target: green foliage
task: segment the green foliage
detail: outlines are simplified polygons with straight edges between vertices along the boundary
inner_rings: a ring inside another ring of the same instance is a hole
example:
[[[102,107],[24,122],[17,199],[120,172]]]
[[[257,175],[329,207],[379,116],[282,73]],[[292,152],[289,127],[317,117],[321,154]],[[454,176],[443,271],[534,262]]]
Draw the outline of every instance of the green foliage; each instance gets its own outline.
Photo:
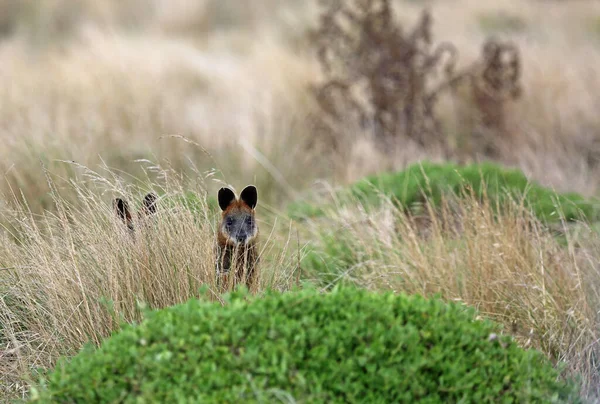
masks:
[[[319,286],[326,287],[333,285],[351,283],[348,277],[343,274],[347,271],[360,263],[364,252],[364,248],[360,243],[353,239],[353,235],[348,232],[329,232],[323,231],[319,233],[319,243],[310,247],[306,253],[302,258],[301,263],[304,278],[313,279]],[[365,252],[364,256],[369,256]]]
[[[578,401],[573,383],[560,381],[558,373],[538,351],[520,349],[509,337],[495,335],[497,328],[492,322],[475,320],[476,311],[455,303],[447,304],[437,299],[428,300],[418,296],[379,294],[351,288],[337,288],[323,295],[313,289],[284,293],[269,292],[261,299],[251,299],[244,293],[232,293],[226,306],[197,300],[163,310],[150,312],[141,324],[127,327],[104,342],[99,349],[87,348],[68,363],[61,363],[48,379],[46,389],[35,393],[34,402],[200,402],[213,403],[298,401],[303,402],[360,402],[379,403],[402,402],[553,402]]]
[[[588,201],[576,193],[567,193],[559,194],[528,180],[521,171],[514,169],[506,169],[493,163],[485,163],[462,166],[448,163],[440,164],[425,162],[412,165],[403,171],[392,173],[384,173],[367,177],[351,185],[337,194],[338,203],[342,205],[350,201],[357,201],[368,207],[377,205],[383,195],[391,198],[400,206],[409,210],[417,209],[426,201],[438,207],[444,195],[454,194],[460,196],[470,193],[479,198],[486,196],[494,207],[501,206],[510,198],[515,201],[520,202],[533,211],[539,219],[550,222],[559,220],[562,214],[566,220],[591,219],[598,217],[598,210],[594,201]],[[324,213],[325,206],[300,201],[290,205],[289,212],[292,217],[297,218],[320,216]]]

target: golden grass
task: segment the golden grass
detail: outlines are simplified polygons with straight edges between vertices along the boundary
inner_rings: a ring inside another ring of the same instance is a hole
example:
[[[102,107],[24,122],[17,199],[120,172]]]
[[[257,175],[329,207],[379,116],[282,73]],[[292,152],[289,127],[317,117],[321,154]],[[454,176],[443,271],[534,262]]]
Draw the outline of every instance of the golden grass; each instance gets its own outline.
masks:
[[[378,152],[370,133],[350,126],[336,153],[308,147],[317,143],[310,126],[315,105],[307,88],[321,79],[308,30],[316,25],[316,2],[262,0],[249,8],[234,1],[102,1],[38,0],[0,0],[0,171],[0,221],[7,226],[0,234],[0,268],[0,292],[0,374],[1,398],[26,395],[31,369],[52,367],[58,356],[74,354],[86,341],[97,342],[125,321],[140,320],[140,303],[159,308],[197,295],[200,284],[213,285],[212,252],[214,217],[194,216],[185,210],[165,209],[134,242],[123,232],[110,209],[110,198],[121,194],[136,202],[149,188],[160,188],[172,197],[188,189],[201,196],[216,192],[217,179],[237,185],[253,183],[259,188],[264,249],[264,285],[286,288],[296,282],[298,256],[305,240],[310,241],[333,223],[356,243],[356,266],[344,276],[368,288],[442,294],[449,299],[460,299],[505,324],[525,345],[538,347],[555,360],[565,360],[571,373],[581,373],[589,395],[597,394],[598,280],[600,237],[585,226],[564,245],[517,207],[494,222],[489,210],[465,201],[428,225],[427,233],[391,207],[366,217],[356,210],[334,212],[321,228],[300,229],[305,235],[300,241],[278,210],[314,182],[325,179],[339,185],[377,171],[397,169],[422,158],[441,159],[440,151],[403,142],[387,157]],[[600,90],[598,32],[599,3],[593,1],[553,2],[510,0],[497,3],[476,0],[430,1],[435,39],[452,41],[459,49],[461,66],[475,61],[490,28],[519,45],[523,59],[523,97],[510,111],[511,136],[499,140],[501,162],[522,168],[531,177],[558,190],[597,195],[600,188],[598,106]],[[444,98],[439,111],[449,138],[460,140],[470,107]],[[424,2],[399,0],[395,3],[400,19],[412,26]],[[518,21],[519,29],[503,29],[507,21]],[[497,20],[496,11],[510,19]]]
[[[168,158],[173,166],[187,170],[191,162],[204,170],[217,167],[231,176],[263,186],[277,185],[273,195],[305,187],[314,178],[348,181],[381,169],[398,168],[420,157],[437,157],[437,152],[405,142],[392,157],[381,156],[372,145],[371,133],[348,127],[342,150],[323,161],[319,152],[306,152],[302,146],[312,143],[309,114],[316,108],[306,88],[319,80],[320,73],[310,46],[309,29],[316,24],[316,7],[313,1],[300,5],[288,1],[276,7],[269,1],[260,2],[248,15],[253,24],[240,23],[240,16],[223,21],[233,4],[204,1],[193,7],[184,0],[175,1],[170,8],[157,1],[144,8],[139,1],[113,2],[82,2],[78,8],[69,9],[70,1],[48,0],[45,7],[60,11],[41,13],[50,21],[36,29],[59,22],[63,7],[77,14],[72,32],[63,39],[46,35],[48,47],[32,46],[24,28],[33,29],[38,20],[20,11],[13,16],[23,28],[0,42],[0,131],[6,147],[0,148],[0,167],[8,180],[0,184],[0,192],[6,195],[9,186],[22,189],[34,212],[49,207],[48,190],[40,162],[56,177],[71,177],[76,174],[59,160],[72,160],[94,168],[102,160],[111,167],[142,175],[135,158]],[[593,2],[576,2],[577,6],[560,3],[545,4],[541,12],[536,3],[508,1],[497,7],[472,0],[461,0],[460,4],[441,2],[432,3],[435,39],[455,42],[463,65],[475,61],[485,37],[480,28],[480,15],[490,15],[498,9],[527,21],[528,30],[502,35],[518,44],[524,59],[524,98],[514,106],[511,116],[512,137],[500,140],[502,162],[523,168],[529,175],[560,190],[574,190],[588,194],[598,190],[598,143],[595,129],[599,124],[595,109],[600,91],[600,80],[594,67],[600,55],[596,48],[597,32],[587,22],[599,9]],[[465,137],[463,124],[469,113],[446,99],[439,108],[449,138]],[[399,18],[412,25],[422,4],[398,1]],[[278,179],[240,145],[240,140],[258,150],[282,174]],[[199,150],[164,135],[185,135],[211,153],[215,160],[208,159]],[[125,16],[135,14],[142,23],[133,23]],[[220,14],[205,27],[207,15]],[[312,171],[299,174],[299,165]]]
[[[153,216],[136,221],[133,237],[99,193],[74,185],[79,201],[75,206],[55,193],[56,212],[36,217],[22,203],[13,211],[4,210],[3,221],[11,226],[5,231],[0,256],[0,321],[2,352],[0,359],[2,395],[23,395],[30,372],[36,367],[49,369],[61,355],[74,355],[87,341],[96,344],[119,328],[122,322],[138,322],[143,316],[143,306],[153,309],[174,305],[199,296],[201,287],[208,288],[208,299],[223,301],[216,285],[214,266],[215,225],[218,219],[217,212],[209,212],[204,190],[185,194],[172,182],[166,190],[154,185],[163,194],[158,204],[158,212]],[[262,207],[258,219],[262,234],[259,246],[261,265],[258,292],[268,288],[285,290],[297,282],[296,270],[298,260],[294,258],[296,243],[292,244],[291,233],[286,234],[283,223],[275,225]],[[107,178],[105,190],[111,195],[125,195],[130,204],[139,206],[141,189],[121,189]]]
[[[564,362],[570,375],[581,376],[586,391],[591,397],[599,394],[600,373],[598,369],[598,355],[600,351],[600,325],[597,314],[600,307],[600,234],[583,225],[577,226],[578,236],[565,224],[562,230],[567,242],[562,242],[525,210],[515,205],[508,205],[498,217],[488,203],[466,198],[462,200],[448,200],[438,212],[429,211],[420,217],[410,217],[388,202],[375,212],[367,213],[358,202],[350,205],[355,207],[329,211],[324,219],[306,223],[307,236],[322,264],[303,268],[305,275],[320,283],[327,279],[326,287],[339,282],[348,282],[373,290],[389,290],[427,296],[440,295],[445,299],[463,302],[478,309],[482,315],[493,319],[504,325],[505,332],[516,337],[523,347],[539,349],[548,355],[555,363]],[[332,250],[344,251],[344,257],[330,255]],[[342,258],[341,265],[334,258]]]

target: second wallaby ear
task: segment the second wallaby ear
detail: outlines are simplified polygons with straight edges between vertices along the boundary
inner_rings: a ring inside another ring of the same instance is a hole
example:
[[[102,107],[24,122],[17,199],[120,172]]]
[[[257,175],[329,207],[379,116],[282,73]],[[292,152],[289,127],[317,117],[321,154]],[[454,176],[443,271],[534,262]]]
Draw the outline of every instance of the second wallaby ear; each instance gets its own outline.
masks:
[[[257,197],[258,199],[257,191],[256,187],[252,185],[249,185],[243,189],[240,195],[240,200],[241,200],[245,203],[252,209],[256,208],[257,202]]]
[[[118,217],[125,223],[130,230],[133,230],[133,225],[132,218],[128,203],[124,200],[120,198],[116,198],[113,203],[114,208]]]
[[[156,206],[157,196],[153,193],[148,193],[144,198],[142,203],[143,205],[143,213],[147,215],[154,214],[157,210]]]
[[[128,204],[126,201],[120,198],[116,198],[113,203],[113,206],[116,212],[117,216],[123,220],[123,221],[127,221],[131,220],[131,216]]]
[[[218,194],[218,200],[221,210],[226,210],[229,206],[236,198],[235,194],[231,189],[222,187],[219,191]]]

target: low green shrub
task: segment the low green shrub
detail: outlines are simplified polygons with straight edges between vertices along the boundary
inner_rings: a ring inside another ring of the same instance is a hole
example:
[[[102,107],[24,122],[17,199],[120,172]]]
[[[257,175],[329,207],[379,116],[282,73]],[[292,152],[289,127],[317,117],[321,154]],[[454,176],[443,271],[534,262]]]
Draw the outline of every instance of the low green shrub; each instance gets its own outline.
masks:
[[[336,196],[339,205],[351,201],[356,201],[368,206],[377,205],[383,195],[392,198],[395,203],[409,210],[420,207],[426,201],[436,206],[440,204],[443,196],[451,194],[460,196],[470,191],[477,197],[487,197],[492,206],[501,206],[509,197],[518,202],[522,201],[525,206],[533,211],[540,220],[550,222],[559,220],[562,214],[567,221],[582,219],[592,220],[598,217],[597,201],[589,201],[575,193],[566,193],[560,194],[527,179],[521,171],[514,169],[507,169],[493,163],[484,163],[461,166],[449,163],[440,164],[425,162],[412,165],[403,171],[392,173],[383,173],[367,177],[340,191]],[[288,212],[292,217],[297,219],[322,215],[326,206],[303,201],[298,201],[289,205]]]
[[[125,327],[96,349],[88,347],[70,361],[59,364],[46,381],[46,387],[34,394],[33,402],[204,402],[208,403],[267,402],[360,402],[379,403],[402,402],[551,402],[578,401],[575,383],[561,380],[558,373],[538,351],[520,349],[509,337],[497,335],[498,329],[492,322],[475,320],[476,312],[462,305],[414,296],[374,293],[352,288],[335,288],[332,292],[321,294],[314,289],[283,293],[267,292],[262,299],[250,298],[244,293],[233,293],[225,306],[193,299],[181,305],[149,313],[140,325]]]

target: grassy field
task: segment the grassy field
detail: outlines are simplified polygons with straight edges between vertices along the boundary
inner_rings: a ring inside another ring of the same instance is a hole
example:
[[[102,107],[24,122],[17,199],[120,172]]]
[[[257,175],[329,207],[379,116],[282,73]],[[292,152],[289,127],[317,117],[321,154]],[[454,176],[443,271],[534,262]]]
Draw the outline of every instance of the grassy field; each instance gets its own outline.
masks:
[[[382,195],[378,208],[367,210],[355,199],[314,219],[294,221],[286,214],[288,205],[317,190],[329,192],[375,173],[398,170],[421,160],[464,162],[487,160],[522,170],[527,177],[552,190],[600,197],[600,72],[600,3],[592,1],[506,0],[497,3],[474,0],[394,1],[399,22],[413,27],[424,7],[431,9],[434,42],[450,41],[458,51],[458,68],[478,61],[484,41],[492,35],[513,42],[520,51],[522,96],[505,104],[506,130],[494,137],[473,131],[474,104],[461,88],[454,97],[441,97],[436,108],[448,149],[402,137],[384,151],[369,128],[348,125],[338,136],[336,148],[328,148],[314,122],[320,111],[311,89],[324,79],[314,45],[320,10],[315,0],[255,0],[251,6],[235,0],[109,0],[104,2],[57,0],[0,0],[0,169],[3,175],[0,191],[0,400],[26,397],[37,374],[51,368],[60,356],[76,354],[87,341],[97,343],[126,322],[139,321],[143,306],[166,307],[197,296],[200,285],[214,285],[212,249],[218,212],[209,206],[219,187],[227,183],[239,191],[249,182],[258,186],[262,286],[284,290],[307,281],[326,287],[347,281],[374,290],[406,291],[466,302],[500,323],[524,346],[538,348],[556,363],[566,362],[566,373],[579,376],[589,399],[600,398],[600,240],[595,223],[559,223],[560,237],[519,205],[509,205],[498,218],[492,207],[469,198],[449,201],[419,217],[410,216]],[[132,241],[114,217],[112,199],[123,195],[135,205],[149,189],[161,194],[160,209],[152,225]],[[185,208],[191,197],[195,209]]]

